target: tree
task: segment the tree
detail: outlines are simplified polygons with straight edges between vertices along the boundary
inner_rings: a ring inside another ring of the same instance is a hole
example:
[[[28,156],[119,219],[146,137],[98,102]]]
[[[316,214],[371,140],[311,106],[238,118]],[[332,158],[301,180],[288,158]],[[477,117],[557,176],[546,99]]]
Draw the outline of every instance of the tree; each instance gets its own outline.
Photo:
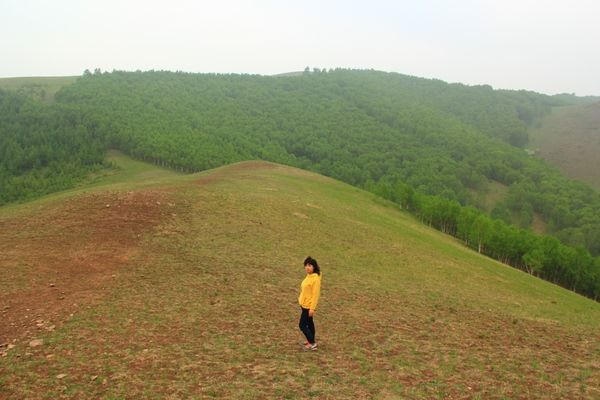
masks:
[[[532,275],[537,275],[539,271],[541,271],[546,261],[545,255],[542,249],[538,247],[536,247],[527,252],[523,257],[523,263],[527,272]]]
[[[489,237],[491,232],[492,224],[491,220],[486,215],[480,214],[475,220],[471,228],[470,237],[473,242],[477,244],[477,250],[480,254],[484,249],[484,247]]]

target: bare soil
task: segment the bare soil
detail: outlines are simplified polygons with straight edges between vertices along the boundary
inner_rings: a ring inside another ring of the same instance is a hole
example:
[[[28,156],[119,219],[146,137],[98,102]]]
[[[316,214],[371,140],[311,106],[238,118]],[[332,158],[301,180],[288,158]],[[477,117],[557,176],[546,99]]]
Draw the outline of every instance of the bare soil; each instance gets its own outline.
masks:
[[[129,261],[138,254],[140,238],[162,219],[169,215],[169,193],[165,190],[147,190],[134,192],[106,192],[82,195],[65,201],[59,206],[45,207],[25,216],[9,217],[0,220],[0,281],[3,289],[0,295],[0,345],[35,337],[40,330],[52,330],[79,309],[101,298],[120,270],[129,266]]]

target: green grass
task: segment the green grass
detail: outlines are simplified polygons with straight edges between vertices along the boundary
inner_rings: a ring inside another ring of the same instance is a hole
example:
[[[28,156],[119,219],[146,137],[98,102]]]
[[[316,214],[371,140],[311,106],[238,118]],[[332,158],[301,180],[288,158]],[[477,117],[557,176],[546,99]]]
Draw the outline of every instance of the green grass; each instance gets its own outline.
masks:
[[[170,169],[160,167],[132,159],[120,152],[115,150],[110,150],[107,155],[107,160],[118,168],[97,177],[90,178],[91,182],[87,182],[86,186],[90,185],[99,186],[112,184],[121,185],[132,187],[142,185],[156,185],[166,181],[172,181],[177,177],[183,175]]]
[[[459,242],[423,225],[405,213],[381,203],[373,195],[325,177],[291,168],[264,163],[242,163],[191,176],[175,176],[113,154],[124,169],[120,178],[110,176],[93,190],[120,188],[143,190],[150,186],[167,187],[174,210],[144,234],[139,244],[141,250],[126,269],[120,271],[104,300],[77,313],[54,332],[44,336],[48,344],[31,350],[21,343],[0,361],[0,398],[74,397],[79,398],[332,398],[421,399],[444,398],[598,398],[600,383],[600,304],[496,262],[464,248]],[[302,261],[308,254],[318,259],[323,271],[322,299],[316,317],[319,353],[304,353],[299,348],[297,294],[303,275]],[[61,373],[69,374],[60,382],[54,377]],[[144,178],[151,173],[154,184]]]

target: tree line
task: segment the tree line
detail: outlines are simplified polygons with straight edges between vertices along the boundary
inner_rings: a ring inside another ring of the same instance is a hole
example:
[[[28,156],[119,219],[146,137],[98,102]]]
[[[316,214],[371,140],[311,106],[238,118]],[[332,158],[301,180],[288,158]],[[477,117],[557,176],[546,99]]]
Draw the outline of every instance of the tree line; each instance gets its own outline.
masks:
[[[381,182],[369,189],[376,194],[399,205],[416,216],[423,222],[443,232],[458,238],[467,246],[483,254],[533,275],[549,281],[598,301],[600,297],[600,257],[594,257],[584,248],[580,246],[574,247],[562,244],[557,238],[546,235],[539,235],[527,230],[510,225],[499,219],[494,219],[478,209],[468,206],[461,206],[458,202],[437,196],[424,195],[414,191],[411,187],[400,182],[388,183]]]

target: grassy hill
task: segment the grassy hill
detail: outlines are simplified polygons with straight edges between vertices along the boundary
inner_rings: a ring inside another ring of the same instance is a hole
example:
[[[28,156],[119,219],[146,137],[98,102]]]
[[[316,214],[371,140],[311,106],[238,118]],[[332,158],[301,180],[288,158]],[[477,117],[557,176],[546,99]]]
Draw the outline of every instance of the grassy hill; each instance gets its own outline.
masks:
[[[242,162],[195,175],[180,175],[130,160],[115,152],[111,158],[122,171],[98,178],[93,185],[21,205],[0,208],[0,310],[3,322],[0,326],[0,398],[380,398],[591,398],[600,397],[600,304],[471,252],[453,239],[423,225],[386,202],[362,190],[310,172],[266,162]],[[318,259],[323,271],[322,299],[316,318],[319,352],[305,353],[299,349],[297,293],[304,274],[301,262],[309,254]]]
[[[589,104],[583,104],[566,107],[555,108],[552,113],[543,118],[540,126],[531,132],[532,147],[536,149],[541,157],[559,168],[562,173],[572,178],[583,181],[598,189],[600,189],[600,145],[600,101]]]

